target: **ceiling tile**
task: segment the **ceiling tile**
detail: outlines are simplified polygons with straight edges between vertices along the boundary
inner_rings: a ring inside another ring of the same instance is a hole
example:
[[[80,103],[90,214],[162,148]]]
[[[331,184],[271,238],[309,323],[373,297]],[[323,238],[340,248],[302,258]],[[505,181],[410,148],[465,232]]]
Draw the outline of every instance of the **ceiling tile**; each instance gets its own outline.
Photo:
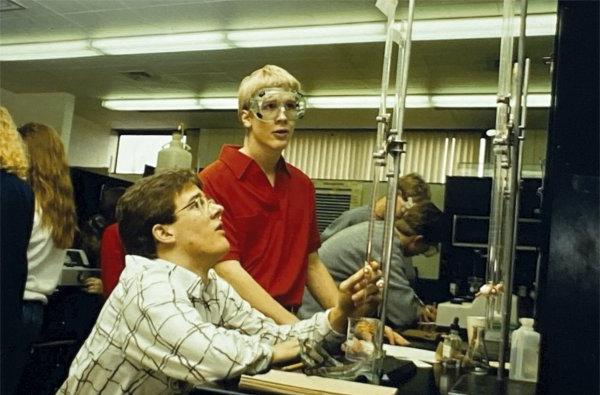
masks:
[[[122,10],[128,8],[122,1],[118,0],[55,0],[47,1],[49,0],[37,0],[37,3],[48,9],[60,14],[66,14],[87,13],[110,10]]]

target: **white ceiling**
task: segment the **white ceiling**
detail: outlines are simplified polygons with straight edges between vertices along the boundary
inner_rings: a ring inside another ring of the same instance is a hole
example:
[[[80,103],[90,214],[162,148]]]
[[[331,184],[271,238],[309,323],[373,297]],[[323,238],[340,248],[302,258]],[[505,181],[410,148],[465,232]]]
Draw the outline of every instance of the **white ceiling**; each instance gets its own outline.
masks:
[[[377,94],[380,86],[383,51],[383,43],[366,43],[224,50],[163,54],[104,56],[84,58],[7,62],[0,63],[0,85],[14,93],[50,92],[67,92],[76,96],[76,113],[93,121],[117,128],[148,128],[170,126],[181,120],[191,127],[232,127],[237,124],[233,112],[168,112],[150,113],[109,111],[100,107],[100,100],[108,98],[178,97],[201,96],[205,97],[234,96],[241,78],[264,64],[277,64],[287,69],[299,79],[307,95],[336,95]],[[0,12],[0,45],[107,37],[198,31],[224,30],[383,21],[384,17],[374,6],[375,0],[46,0],[15,0],[26,9]],[[413,42],[409,79],[409,94],[496,93],[498,64],[499,39],[479,39],[423,42]],[[406,128],[488,128],[493,126],[494,110],[459,110],[409,109],[406,120]],[[501,15],[501,0],[416,0],[415,19],[428,19]],[[305,127],[337,127],[356,128],[373,127],[375,111],[311,110],[304,122]],[[527,54],[532,60],[530,91],[544,93],[550,90],[550,73],[542,58],[552,53],[554,37],[536,37],[527,39]],[[529,0],[529,13],[555,12],[556,0]],[[532,110],[529,123],[533,127],[546,128],[547,110]],[[149,80],[137,81],[122,74],[129,71],[145,71],[152,76]],[[399,15],[404,12],[406,2],[401,1]]]

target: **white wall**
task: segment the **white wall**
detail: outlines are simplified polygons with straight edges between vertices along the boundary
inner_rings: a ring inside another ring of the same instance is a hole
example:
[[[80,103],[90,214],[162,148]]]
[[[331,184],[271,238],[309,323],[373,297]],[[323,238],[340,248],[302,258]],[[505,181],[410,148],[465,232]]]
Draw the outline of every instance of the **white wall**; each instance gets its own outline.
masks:
[[[36,122],[45,124],[51,126],[56,129],[59,133],[67,151],[71,133],[74,112],[75,98],[72,94],[60,92],[50,93],[29,93],[17,94],[7,90],[0,88],[0,103],[8,109],[17,125],[21,125],[28,122]]]
[[[36,122],[45,124],[54,127],[60,135],[68,155],[69,164],[73,166],[90,167],[109,167],[113,165],[115,155],[118,142],[117,134],[112,133],[109,126],[97,124],[74,114],[75,108],[75,99],[73,95],[61,92],[49,93],[29,93],[19,94],[0,88],[0,103],[8,109],[17,125],[21,125],[28,122]]]
[[[197,163],[198,167],[203,168],[218,158],[221,148],[223,144],[233,144],[242,145],[244,138],[244,131],[241,129],[201,129],[199,136],[197,148],[192,147],[192,150],[197,149]]]
[[[99,167],[112,169],[115,160],[118,142],[118,135],[107,126],[97,124],[75,114],[73,124],[69,146],[69,163],[71,166],[90,167]]]

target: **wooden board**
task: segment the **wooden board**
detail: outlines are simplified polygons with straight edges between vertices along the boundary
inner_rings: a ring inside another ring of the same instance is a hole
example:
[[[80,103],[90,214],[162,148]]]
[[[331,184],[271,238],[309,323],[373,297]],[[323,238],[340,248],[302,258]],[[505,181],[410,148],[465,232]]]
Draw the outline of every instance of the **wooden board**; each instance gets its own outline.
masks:
[[[327,378],[316,376],[308,376],[302,373],[290,372],[285,372],[277,370],[272,370],[266,373],[252,376],[246,375],[242,375],[239,385],[240,388],[245,389],[259,390],[265,392],[284,394],[317,395],[392,395],[397,393],[397,389],[395,388],[374,385]]]

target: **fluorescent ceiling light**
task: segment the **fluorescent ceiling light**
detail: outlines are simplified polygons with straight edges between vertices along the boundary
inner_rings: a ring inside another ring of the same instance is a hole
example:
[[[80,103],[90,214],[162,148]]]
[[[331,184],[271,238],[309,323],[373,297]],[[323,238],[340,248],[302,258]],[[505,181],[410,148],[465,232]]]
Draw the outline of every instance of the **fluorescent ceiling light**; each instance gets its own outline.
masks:
[[[495,108],[497,105],[497,95],[435,95],[431,97],[432,107],[439,108]],[[527,108],[548,108],[550,105],[550,94],[527,94]]]
[[[238,98],[200,98],[199,102],[201,109],[214,110],[238,110]]]
[[[106,100],[102,101],[102,106],[108,109],[122,111],[159,111],[194,110],[201,109],[198,99],[191,98],[183,99],[140,99]]]
[[[231,41],[235,47],[269,47],[303,45],[333,44],[348,43],[375,42],[385,41],[386,35],[385,25],[382,23],[358,23],[351,24],[324,26],[299,27],[264,29],[240,31],[233,31],[227,34],[227,39]]]
[[[429,20],[418,20],[414,22],[412,35],[414,41],[427,41],[461,39],[496,38],[501,37],[502,31],[502,17],[485,17],[483,18],[472,18]],[[536,36],[553,36],[556,32],[556,15],[552,14],[544,14],[540,15],[529,15],[527,18],[526,35],[529,37]],[[514,34],[518,35],[519,17],[513,20],[514,26]]]
[[[526,22],[526,35],[530,37],[535,36],[553,36],[556,34],[557,18],[556,14],[541,14],[537,15],[528,15]],[[515,26],[515,32],[517,29]]]
[[[166,111],[189,110],[233,110],[238,108],[238,102],[237,98],[177,98],[173,99],[111,99],[102,101],[102,106],[108,109],[123,111]]]
[[[497,97],[496,95],[439,95],[431,97],[432,107],[439,108],[492,108],[496,107]]]
[[[128,111],[165,111],[188,110],[237,110],[237,98],[231,98],[193,98],[171,99],[129,99],[103,100],[102,106],[111,110]],[[406,108],[496,108],[496,95],[408,95],[406,101]],[[313,96],[307,98],[307,107],[318,109],[379,109],[380,96]],[[529,94],[526,105],[530,108],[546,108],[550,106],[550,94]],[[388,96],[387,103],[388,108],[393,107],[395,102],[394,96]]]
[[[122,37],[99,39],[95,39],[91,41],[91,45],[108,55],[151,53],[183,52],[209,50],[226,49],[232,46],[225,41],[225,33],[221,32],[209,32],[205,33],[176,34]]]
[[[103,54],[96,49],[91,47],[89,40],[77,40],[75,41],[67,41],[44,43],[4,45],[0,46],[0,61],[30,60],[41,59],[49,59],[70,58],[98,56]]]
[[[549,94],[531,94],[527,95],[527,107],[530,108],[549,108],[551,104],[551,95]]]
[[[0,60],[26,60],[81,57],[88,56],[176,52],[214,50],[234,48],[261,47],[376,42],[384,42],[386,35],[384,22],[319,26],[204,32],[106,38],[86,40],[45,43],[4,45],[0,46]],[[413,41],[428,41],[458,39],[497,38],[501,36],[502,17],[488,17],[486,18],[475,18],[420,20],[415,21],[413,28]],[[556,14],[540,14],[527,16],[527,36],[551,36],[556,33]],[[518,18],[515,18],[515,35],[517,31]]]
[[[257,30],[234,31],[227,34],[227,38],[236,47],[267,47],[284,46],[374,42],[384,42],[386,37],[386,27],[384,23],[365,23],[325,26],[261,29]],[[472,18],[421,20],[414,21],[412,36],[413,41],[429,41],[459,39],[494,38],[502,37],[502,17],[483,17],[481,18]],[[543,14],[527,16],[527,36],[553,36],[556,31],[556,15],[552,14]],[[516,36],[518,32],[519,19],[515,18],[513,22]]]
[[[379,108],[380,100],[380,96],[324,96],[320,97],[316,96],[311,96],[306,98],[308,108],[332,109],[337,108],[353,108],[357,109],[364,108]],[[392,97],[388,97],[388,103],[389,104]]]
[[[309,96],[307,99],[307,104],[308,108],[332,109],[351,108],[359,109],[360,108],[379,108],[380,104],[380,96]],[[408,95],[406,101],[406,108],[432,108],[430,96],[424,95]],[[395,97],[391,95],[387,97],[386,105],[389,109],[395,105]]]

